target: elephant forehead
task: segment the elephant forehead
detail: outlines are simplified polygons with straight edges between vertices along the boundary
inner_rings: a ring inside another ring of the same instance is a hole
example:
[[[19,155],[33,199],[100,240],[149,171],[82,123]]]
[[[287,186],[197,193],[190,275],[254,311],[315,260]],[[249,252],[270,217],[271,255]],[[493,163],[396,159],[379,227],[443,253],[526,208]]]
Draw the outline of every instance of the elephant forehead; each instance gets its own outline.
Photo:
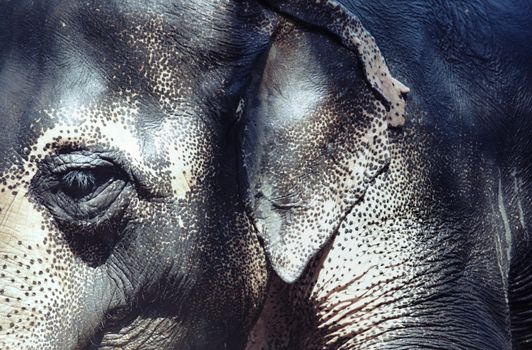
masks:
[[[10,58],[1,63],[0,84],[7,86],[0,93],[0,98],[5,98],[10,111],[0,112],[8,120],[16,120],[14,124],[18,128],[17,139],[11,139],[12,144],[2,143],[0,149],[14,158],[0,161],[1,168],[13,166],[9,176],[19,179],[33,175],[16,169],[28,168],[19,163],[18,155],[22,154],[26,162],[38,159],[67,147],[120,151],[143,177],[154,179],[152,184],[157,190],[178,199],[183,198],[194,183],[193,174],[199,175],[205,167],[205,162],[211,152],[209,145],[208,119],[195,92],[204,79],[211,77],[210,72],[203,74],[198,70],[197,76],[192,80],[193,62],[188,62],[191,52],[180,44],[188,39],[174,33],[176,20],[159,12],[157,6],[146,13],[131,5],[120,9],[88,3],[79,6],[95,12],[91,19],[82,18],[83,28],[72,17],[73,8],[57,18],[51,15],[51,27],[44,36],[54,44],[43,48],[42,54],[51,62],[40,66],[37,59],[15,47]],[[214,84],[200,91],[218,96],[223,87],[216,84],[222,82],[222,74],[215,74]],[[117,11],[128,21],[113,20],[111,15]],[[43,78],[39,85],[33,77],[39,69]],[[110,33],[104,39],[102,27]]]
[[[0,118],[15,130],[9,136],[1,135],[0,152],[14,147],[22,154],[42,140],[60,136],[63,124],[100,125],[99,134],[128,136],[119,129],[128,129],[139,142],[127,142],[130,153],[136,155],[161,154],[161,146],[155,136],[171,136],[174,141],[181,139],[168,131],[178,132],[185,130],[189,140],[206,141],[203,132],[190,132],[191,129],[215,130],[220,116],[231,113],[233,101],[242,87],[241,71],[253,63],[260,42],[266,42],[266,33],[258,34],[256,25],[243,23],[244,19],[234,18],[235,3],[228,1],[217,2],[217,11],[205,1],[197,3],[157,1],[149,4],[138,2],[89,2],[73,1],[68,6],[63,2],[22,2],[16,6],[10,2],[0,4],[0,11],[9,11],[11,15],[0,20],[0,36],[2,60],[0,70],[0,103],[8,108],[0,112]],[[194,149],[180,142],[181,147],[167,147],[166,158],[170,149],[180,154],[184,149]],[[0,169],[11,164],[0,160]],[[57,136],[47,130],[58,128]],[[247,12],[249,6],[239,5]]]

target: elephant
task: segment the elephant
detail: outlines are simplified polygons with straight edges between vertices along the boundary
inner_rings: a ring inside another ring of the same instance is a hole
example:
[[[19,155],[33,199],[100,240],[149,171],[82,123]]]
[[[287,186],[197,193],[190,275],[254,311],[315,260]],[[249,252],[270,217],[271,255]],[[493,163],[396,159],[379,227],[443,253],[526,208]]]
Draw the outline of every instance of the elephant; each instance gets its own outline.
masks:
[[[295,275],[278,274],[281,278],[274,277],[263,311],[251,334],[248,349],[528,349],[532,346],[531,248],[532,160],[532,60],[531,3],[515,1],[456,2],[424,1],[394,2],[353,0],[335,3],[330,13],[345,12],[359,20],[374,37],[393,74],[412,91],[407,95],[406,124],[400,127],[402,117],[387,130],[389,160],[379,175],[369,181],[363,195],[345,211],[336,212],[327,207],[326,200],[334,195],[319,196],[326,185],[312,182],[312,177],[333,172],[324,159],[342,165],[340,146],[336,146],[327,132],[303,130],[308,139],[302,142],[297,130],[305,128],[285,116],[275,120],[266,142],[278,142],[264,151],[258,186],[264,192],[273,187],[272,197],[281,200],[275,214],[295,223],[286,225],[282,252],[295,261],[319,240],[297,215],[308,215],[313,198],[328,209],[306,219],[322,228],[330,226],[333,232]],[[292,18],[300,18],[331,33],[337,24],[316,10],[287,1],[274,6]],[[302,41],[291,43],[283,49],[303,51],[298,60],[283,52],[283,75],[303,69],[307,75],[315,57],[298,48]],[[348,74],[340,67],[334,88],[344,97],[353,82],[344,82]],[[304,146],[322,144],[321,163],[316,164]],[[266,209],[262,219],[268,229],[278,220]],[[269,122],[273,113],[268,110],[249,117]],[[323,47],[318,53],[329,52],[328,59],[337,58],[339,51]],[[338,175],[324,182],[339,187],[344,176]],[[287,84],[293,88],[302,79],[299,75]],[[318,46],[324,40],[308,38]],[[280,90],[274,82],[271,90]],[[296,232],[288,231],[296,224]]]
[[[0,349],[178,349],[182,350],[241,349],[527,349],[532,342],[531,241],[532,187],[532,7],[526,1],[490,0],[484,2],[321,0],[154,0],[0,0],[0,218]]]

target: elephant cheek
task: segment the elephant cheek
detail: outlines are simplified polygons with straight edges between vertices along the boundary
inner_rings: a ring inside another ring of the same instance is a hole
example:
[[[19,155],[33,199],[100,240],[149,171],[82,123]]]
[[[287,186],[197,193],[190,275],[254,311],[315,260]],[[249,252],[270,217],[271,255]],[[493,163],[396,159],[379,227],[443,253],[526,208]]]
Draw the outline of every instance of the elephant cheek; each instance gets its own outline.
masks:
[[[62,237],[56,233],[50,220],[23,194],[9,191],[4,186],[0,186],[0,210],[0,349],[55,348],[72,348],[79,344],[84,329],[91,329],[90,324],[97,324],[98,313],[85,313],[81,307],[85,295],[81,286],[93,288],[94,274],[76,265],[72,252],[56,237]]]

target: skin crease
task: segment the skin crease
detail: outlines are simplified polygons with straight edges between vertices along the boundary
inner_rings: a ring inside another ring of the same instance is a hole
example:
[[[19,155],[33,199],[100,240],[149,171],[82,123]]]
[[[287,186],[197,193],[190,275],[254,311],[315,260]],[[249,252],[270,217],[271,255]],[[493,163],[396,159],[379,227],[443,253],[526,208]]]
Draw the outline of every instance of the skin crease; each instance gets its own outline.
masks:
[[[408,91],[388,74],[386,66],[372,67],[367,62],[382,62],[364,28],[323,24],[327,17],[312,18],[317,6],[328,6],[334,2],[191,2],[89,1],[0,1],[0,57],[0,118],[9,132],[0,136],[0,349],[138,348],[143,349],[241,349],[257,317],[247,349],[389,349],[393,348],[498,349],[526,347],[530,334],[528,280],[531,194],[530,143],[530,76],[524,72],[531,52],[515,49],[527,12],[510,6],[505,14],[516,17],[515,27],[502,26],[493,6],[474,3],[460,10],[415,1],[400,5],[351,1],[344,3],[375,36],[393,74],[413,89],[408,98],[408,123],[402,128],[402,94]],[[495,38],[480,17],[487,12],[501,29]],[[420,10],[441,21],[419,22]],[[457,33],[446,32],[447,22],[456,23]],[[484,74],[482,83],[471,77],[471,71]]]

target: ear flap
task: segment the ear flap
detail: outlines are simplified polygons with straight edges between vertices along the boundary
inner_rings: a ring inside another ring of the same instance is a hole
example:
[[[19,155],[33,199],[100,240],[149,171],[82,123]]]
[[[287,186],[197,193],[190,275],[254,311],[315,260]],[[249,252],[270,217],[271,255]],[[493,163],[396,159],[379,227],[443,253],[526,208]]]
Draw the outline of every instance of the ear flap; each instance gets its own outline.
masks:
[[[320,5],[319,18],[312,21],[307,14],[315,5],[299,5],[303,1],[271,2],[276,8],[306,22],[326,29],[340,38],[343,46],[328,36],[304,29],[283,20],[262,67],[253,78],[256,89],[248,94],[242,118],[242,160],[245,178],[248,183],[248,197],[273,268],[285,282],[293,282],[299,277],[310,260],[336,231],[347,214],[363,196],[368,186],[387,165],[390,159],[387,131],[388,125],[397,126],[403,124],[405,103],[401,95],[409,90],[392,77],[373,39],[353,16],[328,2]],[[309,10],[300,11],[299,6]]]

